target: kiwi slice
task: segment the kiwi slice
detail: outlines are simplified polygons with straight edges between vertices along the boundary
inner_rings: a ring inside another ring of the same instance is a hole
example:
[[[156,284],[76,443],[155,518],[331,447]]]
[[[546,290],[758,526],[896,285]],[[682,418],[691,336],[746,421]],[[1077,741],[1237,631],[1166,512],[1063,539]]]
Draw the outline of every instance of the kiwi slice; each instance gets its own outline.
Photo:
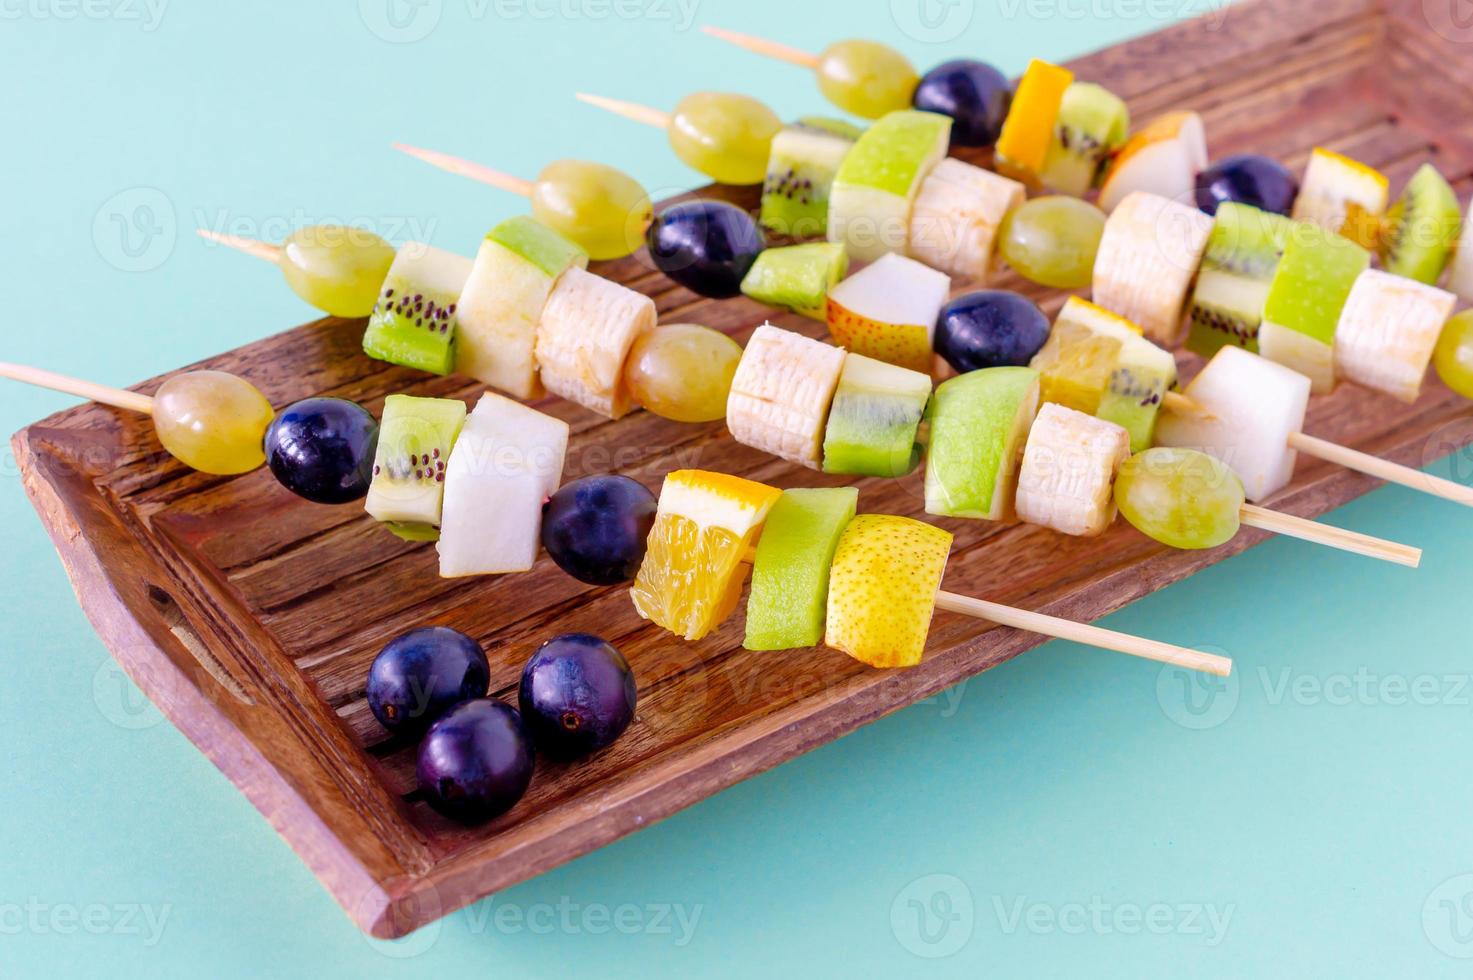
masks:
[[[741,292],[760,302],[784,308],[821,321],[826,319],[826,302],[829,291],[846,273],[848,264],[847,253],[842,243],[806,243],[804,244],[764,249],[758,256],[742,281]]]
[[[1065,90],[1041,177],[1044,185],[1060,193],[1081,197],[1098,182],[1105,162],[1115,150],[1124,144],[1129,134],[1129,113],[1125,102],[1100,85],[1075,81]]]
[[[1433,165],[1425,164],[1416,171],[1400,197],[1387,213],[1380,245],[1380,254],[1386,271],[1429,285],[1437,284],[1448,261],[1459,232],[1461,215],[1456,194],[1447,181]]]
[[[440,375],[450,374],[455,360],[455,313],[460,294],[472,268],[472,260],[422,243],[410,242],[400,248],[390,268],[370,317],[363,342],[364,351],[371,357]]]
[[[912,472],[919,463],[921,451],[916,435],[931,393],[931,378],[925,374],[857,354],[847,353],[827,421],[823,445],[823,471],[834,474],[900,477]]]
[[[467,415],[464,403],[459,400],[396,395],[386,397],[373,468],[373,477],[364,506],[368,513],[402,539],[416,541],[436,540],[441,516],[446,465]]]
[[[1226,202],[1218,209],[1187,316],[1190,327],[1185,347],[1208,358],[1222,347],[1232,345],[1257,353],[1258,335],[1269,288],[1295,223],[1285,217],[1236,202]]]
[[[840,163],[860,134],[859,128],[841,120],[818,117],[805,117],[781,130],[772,140],[767,172],[763,183],[759,219],[764,226],[779,234],[795,238],[821,237],[826,233],[829,190]]]

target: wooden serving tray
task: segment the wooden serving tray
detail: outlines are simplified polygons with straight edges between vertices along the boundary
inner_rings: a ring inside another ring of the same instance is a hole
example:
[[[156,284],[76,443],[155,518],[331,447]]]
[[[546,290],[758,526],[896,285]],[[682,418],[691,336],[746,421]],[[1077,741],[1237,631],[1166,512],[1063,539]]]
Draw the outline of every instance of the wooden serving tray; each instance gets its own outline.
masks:
[[[833,650],[752,653],[741,649],[741,615],[701,643],[688,644],[639,620],[623,588],[586,587],[542,559],[531,573],[450,582],[437,578],[434,547],[404,543],[379,529],[358,506],[320,507],[292,497],[264,470],[231,479],[194,473],[161,452],[148,420],[92,404],[59,413],[18,433],[12,441],[28,489],[88,616],[118,661],[156,704],[252,800],[365,931],[389,938],[630,833],[739,781],[1032,648],[1042,638],[944,613],[936,615],[924,664],[910,670],[874,671]],[[1473,182],[1473,35],[1445,3],[1255,0],[1073,62],[1074,71],[1125,96],[1137,121],[1179,106],[1204,114],[1214,157],[1252,149],[1301,168],[1311,146],[1326,144],[1388,171],[1397,190],[1415,167],[1430,158],[1466,193]],[[493,692],[512,701],[521,665],[537,644],[560,631],[585,630],[604,635],[626,653],[639,679],[639,717],[616,746],[579,765],[540,761],[529,795],[510,813],[482,828],[465,829],[440,818],[413,792],[413,746],[385,738],[362,700],[366,670],[389,637],[428,624],[446,624],[471,634],[490,651]],[[1098,539],[1075,539],[1030,526],[941,520],[956,535],[947,588],[1090,621],[1262,540],[1246,528],[1229,544],[1206,553],[1166,550],[1123,523]],[[389,392],[475,398],[479,386],[385,365],[360,353],[362,322],[329,319],[299,327],[195,365],[234,371],[256,383],[276,405],[323,393],[355,399],[377,413]],[[654,487],[674,467],[709,466],[786,487],[838,483],[733,443],[721,424],[683,425],[640,413],[612,423],[559,400],[538,406],[571,422],[567,479],[614,470]],[[1307,432],[1417,466],[1473,442],[1471,406],[1432,379],[1414,407],[1348,385],[1312,404]],[[674,286],[638,255],[598,270],[655,297],[663,322],[694,321],[721,327],[740,340],[765,317],[816,336],[821,325],[740,299],[713,303]],[[1294,514],[1316,516],[1374,487],[1368,478],[1302,457],[1296,480],[1270,503]],[[920,476],[862,481],[861,510],[922,515]],[[1031,294],[1052,314],[1063,298],[1008,276],[999,284]],[[709,192],[755,207],[754,188]],[[1179,356],[1188,376],[1200,362]]]

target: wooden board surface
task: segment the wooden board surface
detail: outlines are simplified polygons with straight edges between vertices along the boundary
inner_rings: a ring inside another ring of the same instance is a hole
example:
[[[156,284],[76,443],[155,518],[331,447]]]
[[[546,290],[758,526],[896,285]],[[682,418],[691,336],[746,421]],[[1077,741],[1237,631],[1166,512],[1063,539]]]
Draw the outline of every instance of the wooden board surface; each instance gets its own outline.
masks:
[[[355,505],[321,507],[293,498],[264,470],[231,479],[194,473],[161,452],[147,419],[88,404],[35,423],[12,439],[27,487],[94,627],[139,686],[254,802],[365,931],[391,937],[647,825],[710,794],[1033,647],[1041,638],[944,613],[936,615],[923,665],[906,671],[875,671],[823,648],[778,654],[742,651],[740,614],[699,644],[688,644],[640,621],[624,590],[578,584],[544,558],[530,574],[445,582],[437,577],[435,551],[388,536]],[[1395,188],[1429,158],[1453,179],[1465,201],[1473,184],[1473,65],[1455,32],[1414,10],[1385,11],[1375,0],[1338,0],[1314,5],[1258,0],[1072,62],[1079,77],[1106,85],[1128,100],[1137,121],[1173,107],[1202,112],[1214,157],[1253,149],[1301,168],[1312,146],[1325,144],[1388,171]],[[529,794],[513,811],[483,828],[465,829],[436,816],[413,791],[411,746],[385,738],[362,700],[366,668],[387,639],[411,627],[446,624],[471,634],[490,651],[493,693],[511,697],[522,664],[537,644],[557,632],[582,629],[602,634],[626,652],[640,682],[638,718],[618,744],[588,762],[569,765],[541,761]],[[1073,539],[1025,525],[937,520],[957,535],[946,588],[1090,621],[1263,539],[1251,529],[1213,552],[1172,552],[1122,523],[1098,539]],[[459,378],[432,379],[361,355],[362,322],[326,319],[196,364],[235,372],[255,382],[277,406],[316,393],[355,399],[377,414],[387,393],[475,398],[480,387]],[[683,425],[640,413],[612,423],[559,400],[537,406],[570,422],[573,432],[565,480],[600,472],[624,472],[654,488],[670,469],[703,465],[786,487],[841,483],[736,445],[719,424]],[[1434,380],[1413,407],[1348,385],[1311,405],[1307,432],[1417,466],[1473,442],[1473,410]],[[740,299],[713,303],[676,286],[637,255],[596,269],[654,297],[663,322],[696,321],[723,328],[741,341],[765,318],[819,336],[821,325]],[[1374,487],[1375,481],[1303,458],[1294,482],[1269,503],[1281,511],[1316,516]],[[922,515],[920,476],[861,482],[861,511]],[[995,285],[1027,292],[1052,315],[1064,298],[1008,276]],[[708,192],[754,207],[756,189],[715,188]],[[1440,83],[1438,73],[1460,73],[1468,85]],[[1179,352],[1187,377],[1201,363]]]

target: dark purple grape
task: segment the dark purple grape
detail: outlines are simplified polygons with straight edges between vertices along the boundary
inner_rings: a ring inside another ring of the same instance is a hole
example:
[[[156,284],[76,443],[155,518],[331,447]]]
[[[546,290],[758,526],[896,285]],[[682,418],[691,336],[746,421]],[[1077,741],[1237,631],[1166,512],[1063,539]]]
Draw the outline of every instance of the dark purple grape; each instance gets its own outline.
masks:
[[[1241,154],[1219,160],[1197,175],[1195,189],[1196,204],[1202,211],[1215,216],[1219,204],[1230,201],[1250,205],[1265,211],[1286,215],[1290,214],[1299,189],[1298,181],[1284,165],[1269,157],[1253,154]]]
[[[647,232],[648,250],[655,265],[672,280],[701,295],[714,298],[739,296],[741,282],[758,255],[766,246],[765,236],[753,218],[744,210],[726,202],[711,200],[692,200],[671,205],[657,214]]]
[[[276,416],[265,434],[264,445],[268,465],[280,483],[296,494],[317,503],[334,504],[360,500],[367,492],[372,479],[372,468],[378,437],[378,423],[368,411],[352,401],[326,397],[312,397],[289,405]]]
[[[913,104],[916,109],[931,111],[952,117],[951,146],[985,147],[993,145],[998,137],[1012,101],[1012,89],[1009,80],[997,69],[983,62],[965,59],[944,62],[933,68],[922,77],[913,96]]]
[[[936,351],[959,373],[999,366],[1026,366],[1047,340],[1050,332],[1050,321],[1036,304],[1020,294],[1004,290],[981,290],[958,296],[941,309],[936,326],[934,344]]]
[[[460,703],[431,726],[419,749],[416,771],[418,784],[432,807],[444,815],[465,824],[481,824],[509,810],[524,795],[532,776],[536,752],[518,711],[495,699],[479,699]]]
[[[519,702],[523,718],[539,751],[556,758],[567,759],[591,753],[614,742],[633,720],[636,702],[636,685],[630,666],[617,649],[597,636],[572,632],[550,639],[531,656],[523,671],[519,689]]]
[[[541,533],[542,545],[558,566],[578,580],[595,585],[607,585],[632,580],[643,560],[656,509],[656,497],[641,484],[625,476],[602,475],[582,478],[568,483],[551,496],[544,506]]]
[[[381,724],[390,731],[414,734],[422,731],[458,703],[487,695],[490,668],[484,652],[476,642],[461,632],[445,627],[428,627],[413,630],[394,639],[382,649],[370,669],[366,690],[370,709]]]

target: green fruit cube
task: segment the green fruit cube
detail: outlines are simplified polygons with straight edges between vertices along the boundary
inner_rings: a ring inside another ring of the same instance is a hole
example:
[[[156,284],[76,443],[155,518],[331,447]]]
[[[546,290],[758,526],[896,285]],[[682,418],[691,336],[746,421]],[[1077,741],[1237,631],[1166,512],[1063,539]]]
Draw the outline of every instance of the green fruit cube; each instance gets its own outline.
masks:
[[[741,291],[754,300],[786,309],[821,321],[826,319],[826,302],[829,291],[847,272],[848,262],[844,246],[838,243],[821,242],[765,249],[759,255],[741,282]]]
[[[1038,406],[1040,373],[1034,368],[999,367],[979,370],[955,377],[937,387],[928,412],[930,432],[925,481],[925,510],[934,515],[995,520],[1002,519],[1012,512],[1013,487],[1021,449]]]
[[[1326,344],[1330,344],[1342,310],[1355,280],[1371,264],[1368,250],[1343,237],[1311,224],[1300,222],[1289,233],[1283,255],[1275,272],[1265,303],[1263,319]]]
[[[364,352],[374,358],[440,375],[449,374],[455,362],[456,310],[460,294],[473,266],[470,259],[417,242],[407,242],[400,248],[390,268],[378,301],[370,316],[363,342]]]
[[[921,448],[917,442],[917,430],[931,395],[932,383],[928,375],[850,352],[846,356],[825,430],[823,449],[823,470],[835,474],[898,477],[910,473],[919,462]]]
[[[548,276],[555,279],[570,266],[587,267],[589,257],[583,249],[530,216],[520,215],[500,222],[486,236],[539,268]]]
[[[823,640],[830,568],[840,536],[856,512],[858,491],[853,487],[785,490],[768,514],[755,553],[747,608],[744,647],[756,651],[779,650],[815,646]]]

